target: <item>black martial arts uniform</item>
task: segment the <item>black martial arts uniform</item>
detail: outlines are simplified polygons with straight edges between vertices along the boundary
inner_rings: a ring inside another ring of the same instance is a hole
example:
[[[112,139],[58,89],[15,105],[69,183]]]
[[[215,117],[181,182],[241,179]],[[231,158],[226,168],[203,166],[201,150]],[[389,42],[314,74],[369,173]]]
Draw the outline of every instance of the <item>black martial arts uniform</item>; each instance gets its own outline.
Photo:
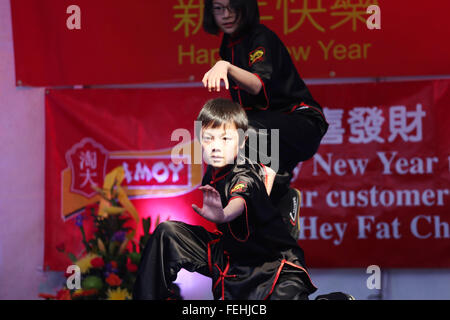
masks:
[[[324,116],[322,108],[313,98],[305,84],[299,75],[285,46],[275,33],[260,23],[244,35],[233,37],[224,33],[219,54],[222,59],[257,76],[262,84],[262,89],[258,95],[252,95],[243,90],[229,76],[231,98],[236,102],[240,103],[247,112],[250,127],[257,129],[279,129],[279,167],[271,195],[272,200],[277,204],[277,199],[287,192],[293,170],[297,164],[310,158],[317,152],[321,140],[329,127]],[[257,161],[267,164],[262,155]],[[270,133],[268,137],[269,141],[268,153],[270,153]]]
[[[133,293],[134,299],[167,299],[172,296],[171,285],[181,268],[211,277],[214,299],[234,299],[251,300],[274,299],[307,299],[309,294],[316,290],[310,279],[305,266],[303,250],[290,235],[286,225],[268,197],[264,182],[264,166],[247,164],[232,164],[216,171],[209,165],[201,185],[210,184],[220,193],[223,208],[234,198],[239,197],[245,201],[245,211],[231,222],[217,225],[218,231],[214,233],[209,232],[202,227],[189,225],[181,222],[169,221],[159,224],[143,253]]]

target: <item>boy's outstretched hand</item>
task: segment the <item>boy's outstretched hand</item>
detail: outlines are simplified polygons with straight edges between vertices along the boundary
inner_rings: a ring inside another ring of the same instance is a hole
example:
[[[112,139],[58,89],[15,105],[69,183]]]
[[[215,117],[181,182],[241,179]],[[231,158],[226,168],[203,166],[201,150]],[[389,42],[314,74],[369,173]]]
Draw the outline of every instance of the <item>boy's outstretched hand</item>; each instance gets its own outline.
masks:
[[[206,219],[215,223],[222,223],[224,220],[224,211],[222,206],[221,199],[219,192],[210,185],[206,185],[198,188],[203,192],[203,208],[199,208],[197,205],[193,204],[192,205],[193,210]]]
[[[216,189],[209,185],[205,185],[198,188],[203,192],[203,208],[199,208],[197,205],[193,204],[192,205],[193,210],[206,219],[210,221],[218,224],[228,222],[233,220],[240,215],[241,215],[246,205],[244,199],[240,197],[236,197],[230,201],[225,208],[222,207],[221,198],[219,193]]]

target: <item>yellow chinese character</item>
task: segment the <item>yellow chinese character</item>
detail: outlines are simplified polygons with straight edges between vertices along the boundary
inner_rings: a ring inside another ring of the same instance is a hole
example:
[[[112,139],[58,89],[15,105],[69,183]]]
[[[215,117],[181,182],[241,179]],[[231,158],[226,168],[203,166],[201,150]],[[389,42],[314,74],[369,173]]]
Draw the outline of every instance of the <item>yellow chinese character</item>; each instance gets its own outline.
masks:
[[[322,0],[316,0],[316,7],[312,9],[309,5],[309,0],[299,0],[304,4],[302,5],[298,4],[295,9],[289,9],[289,3],[293,3],[297,0],[277,0],[277,10],[283,9],[284,33],[287,34],[292,32],[298,29],[302,26],[306,19],[318,30],[322,32],[326,32],[324,28],[316,22],[312,15],[313,14],[322,13],[326,12],[326,8],[322,8]],[[289,27],[289,14],[301,14],[301,15],[298,21],[293,27]]]
[[[261,15],[260,18],[261,21],[273,20],[274,19],[273,16],[271,16]],[[267,1],[263,1],[259,0],[258,3],[258,7],[260,8],[268,5]]]
[[[358,20],[366,26],[366,10],[368,6],[373,5],[378,5],[378,0],[336,0],[334,4],[329,10],[338,11],[330,13],[333,16],[341,16],[344,18],[338,22],[330,27],[331,31],[341,26],[350,21],[352,22],[352,30],[355,32],[357,28],[357,22]]]
[[[177,11],[183,11],[174,15],[174,18],[180,19],[179,23],[172,31],[178,31],[182,27],[184,27],[184,33],[185,37],[189,37],[189,36],[197,33],[201,27],[203,23],[203,16],[204,6],[202,0],[187,0],[189,1],[182,0],[178,0],[178,4],[173,6],[173,9]]]

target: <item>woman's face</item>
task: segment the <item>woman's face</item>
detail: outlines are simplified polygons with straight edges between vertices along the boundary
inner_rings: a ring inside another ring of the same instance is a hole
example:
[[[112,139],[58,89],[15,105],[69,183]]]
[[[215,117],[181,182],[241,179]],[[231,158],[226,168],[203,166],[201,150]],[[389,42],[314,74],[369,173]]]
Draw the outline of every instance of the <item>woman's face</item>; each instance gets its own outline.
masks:
[[[231,35],[235,33],[239,26],[240,19],[238,14],[235,10],[230,7],[230,0],[213,0],[212,9],[213,14],[217,25],[220,29],[222,31],[226,34]]]

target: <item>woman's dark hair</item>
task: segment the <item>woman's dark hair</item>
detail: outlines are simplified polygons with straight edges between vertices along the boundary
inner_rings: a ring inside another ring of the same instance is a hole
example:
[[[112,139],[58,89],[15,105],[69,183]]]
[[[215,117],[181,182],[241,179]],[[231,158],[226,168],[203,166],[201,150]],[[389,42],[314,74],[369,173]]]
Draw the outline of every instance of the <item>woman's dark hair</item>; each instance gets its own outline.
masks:
[[[255,26],[260,23],[260,17],[257,0],[230,0],[230,7],[234,9],[237,15],[240,20],[240,25],[236,33],[244,33],[248,31]],[[220,30],[215,21],[213,11],[213,0],[205,0],[203,27],[206,32],[214,35],[218,35]]]
[[[241,129],[245,133],[248,128],[248,119],[245,110],[238,104],[230,100],[222,98],[210,99],[212,100],[207,101],[201,110],[196,120],[201,122],[201,128],[197,128],[197,131],[200,131],[200,129],[209,127],[216,128],[220,127],[225,124],[229,124],[234,123],[237,129]],[[201,132],[196,132],[198,138],[200,138],[200,133]],[[243,137],[240,137],[240,141]]]

